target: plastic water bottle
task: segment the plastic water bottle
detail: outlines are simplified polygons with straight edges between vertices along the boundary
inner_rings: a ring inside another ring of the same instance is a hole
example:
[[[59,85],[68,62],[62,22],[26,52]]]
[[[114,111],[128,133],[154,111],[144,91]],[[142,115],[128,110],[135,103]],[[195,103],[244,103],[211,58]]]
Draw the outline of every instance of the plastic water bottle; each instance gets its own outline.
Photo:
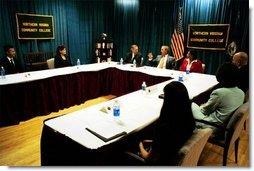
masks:
[[[186,69],[186,75],[190,74],[190,70],[188,69]]]
[[[189,79],[190,73],[190,69],[186,69],[186,80]]]
[[[134,58],[133,62],[133,66],[136,67],[136,60]]]
[[[123,58],[121,58],[120,61],[120,65],[123,65]]]
[[[77,66],[81,65],[80,64],[80,59],[77,59]]]
[[[146,89],[147,87],[146,82],[143,82],[141,88],[144,95],[146,93]]]
[[[143,62],[144,60],[142,56],[140,66],[143,66]]]
[[[120,105],[118,101],[116,99],[113,106],[113,116],[115,117],[119,117],[120,115]]]
[[[3,66],[1,68],[1,78],[4,79],[5,79],[5,70]]]
[[[179,74],[178,81],[183,82],[184,81],[184,77],[182,72]]]

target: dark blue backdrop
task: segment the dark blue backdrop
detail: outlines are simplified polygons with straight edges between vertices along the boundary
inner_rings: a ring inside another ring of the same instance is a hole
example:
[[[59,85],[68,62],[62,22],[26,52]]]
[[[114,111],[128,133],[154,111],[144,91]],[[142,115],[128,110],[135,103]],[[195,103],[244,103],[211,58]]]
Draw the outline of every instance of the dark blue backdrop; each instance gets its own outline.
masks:
[[[55,51],[58,44],[65,44],[68,48],[73,63],[75,63],[76,59],[80,57],[81,63],[92,63],[94,47],[96,41],[102,32],[106,32],[113,38],[117,52],[113,60],[118,60],[128,52],[131,44],[136,43],[140,46],[141,52],[145,56],[149,50],[158,55],[162,44],[169,45],[175,24],[177,11],[179,6],[183,6],[183,24],[185,37],[187,37],[187,28],[188,24],[202,23],[203,24],[218,24],[223,23],[230,24],[230,37],[229,42],[235,39],[238,43],[239,49],[248,52],[249,48],[249,0],[152,0],[72,0],[0,0],[1,11],[0,12],[0,46],[7,44],[12,44],[16,47],[17,55],[20,61],[23,62],[23,54],[28,52],[45,51]],[[15,13],[27,13],[47,15],[53,15],[55,27],[55,40],[18,40],[17,35]],[[223,51],[200,51],[197,56],[206,63],[208,73],[214,74],[218,66],[226,60],[229,56]],[[1,47],[0,54],[5,55]]]

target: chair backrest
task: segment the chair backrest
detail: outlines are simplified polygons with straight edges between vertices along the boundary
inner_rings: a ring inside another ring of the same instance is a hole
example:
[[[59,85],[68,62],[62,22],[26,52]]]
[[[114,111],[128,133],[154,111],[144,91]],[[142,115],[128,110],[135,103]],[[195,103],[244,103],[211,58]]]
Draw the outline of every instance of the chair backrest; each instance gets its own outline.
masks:
[[[53,52],[31,52],[24,54],[24,55],[26,70],[27,71],[33,71],[45,69],[48,69],[47,62],[45,62],[49,59],[53,57]]]
[[[181,166],[197,166],[198,161],[202,151],[208,139],[212,133],[212,129],[208,128],[204,128],[206,129],[198,129],[194,131],[192,136],[190,138],[179,151],[179,157],[180,157],[178,165]]]
[[[54,65],[54,58],[50,58],[52,59],[48,59],[47,62],[48,68],[51,69],[55,68]]]
[[[249,102],[245,102],[247,103],[242,104],[235,112],[232,116],[227,125],[227,130],[229,130],[225,132],[225,139],[226,143],[229,143],[230,149],[233,144],[234,146],[234,142],[240,137],[241,130],[242,131],[244,126],[244,122],[246,121],[249,111]]]

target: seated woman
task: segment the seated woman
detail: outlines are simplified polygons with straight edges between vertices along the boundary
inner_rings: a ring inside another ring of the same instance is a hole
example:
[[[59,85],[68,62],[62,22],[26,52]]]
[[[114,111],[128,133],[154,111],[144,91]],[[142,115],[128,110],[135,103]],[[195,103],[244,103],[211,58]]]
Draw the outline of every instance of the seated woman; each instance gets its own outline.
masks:
[[[164,102],[161,111],[160,116],[156,124],[154,132],[154,137],[151,146],[150,150],[146,150],[145,144],[149,140],[145,140],[139,143],[140,155],[146,160],[148,164],[153,165],[177,165],[177,154],[179,150],[184,144],[191,136],[195,127],[195,121],[192,114],[191,108],[191,104],[188,93],[186,88],[183,84],[179,82],[174,81],[165,86],[164,91]]]
[[[150,66],[153,67],[157,66],[156,63],[156,61],[154,61],[154,57],[152,52],[149,52],[147,56],[146,66]]]
[[[189,70],[189,72],[202,73],[203,73],[202,63],[201,61],[197,59],[196,51],[190,50],[189,50],[187,54],[187,56],[183,61],[180,67],[180,71],[184,71]]]
[[[241,105],[243,104],[244,100],[244,92],[240,89],[237,87],[238,81],[238,71],[237,67],[230,63],[224,63],[218,70],[216,76],[217,80],[219,83],[219,88],[215,89],[211,94],[209,99],[206,103],[199,106],[195,103],[192,103],[192,111],[195,119],[205,120],[211,122],[219,124],[222,124],[226,122],[230,114],[234,111]],[[204,128],[209,126],[204,124],[200,124],[199,126]]]
[[[56,55],[54,59],[54,64],[55,68],[59,68],[63,67],[72,66],[69,58],[67,57],[66,52],[66,47],[64,45],[60,45],[57,47],[56,54]]]

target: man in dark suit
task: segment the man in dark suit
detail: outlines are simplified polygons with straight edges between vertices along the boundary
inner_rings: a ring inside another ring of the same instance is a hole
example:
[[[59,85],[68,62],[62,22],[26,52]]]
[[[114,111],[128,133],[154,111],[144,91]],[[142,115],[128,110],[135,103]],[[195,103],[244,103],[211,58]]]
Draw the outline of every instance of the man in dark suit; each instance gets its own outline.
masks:
[[[6,56],[0,59],[0,63],[2,67],[3,66],[5,70],[6,75],[9,74],[13,74],[22,72],[23,70],[20,64],[15,57],[16,53],[14,47],[10,45],[6,45],[5,47],[4,45],[4,49]]]
[[[239,52],[235,54],[234,55],[232,59],[232,63],[238,67],[239,71],[239,78],[238,87],[243,91],[246,93],[249,89],[249,70],[248,59],[248,55],[244,52]]]
[[[162,46],[161,49],[161,55],[158,55],[155,59],[156,62],[158,63],[157,68],[166,69],[175,69],[176,63],[176,62],[174,58],[175,57],[169,56],[168,52],[169,54],[169,47],[167,46]]]
[[[140,52],[139,54],[139,49],[137,45],[133,44],[135,45],[132,45],[129,54],[128,52],[124,61],[124,63],[133,63],[134,59],[136,60],[136,64],[137,66],[141,66],[143,61],[140,60],[142,60],[142,56]]]

